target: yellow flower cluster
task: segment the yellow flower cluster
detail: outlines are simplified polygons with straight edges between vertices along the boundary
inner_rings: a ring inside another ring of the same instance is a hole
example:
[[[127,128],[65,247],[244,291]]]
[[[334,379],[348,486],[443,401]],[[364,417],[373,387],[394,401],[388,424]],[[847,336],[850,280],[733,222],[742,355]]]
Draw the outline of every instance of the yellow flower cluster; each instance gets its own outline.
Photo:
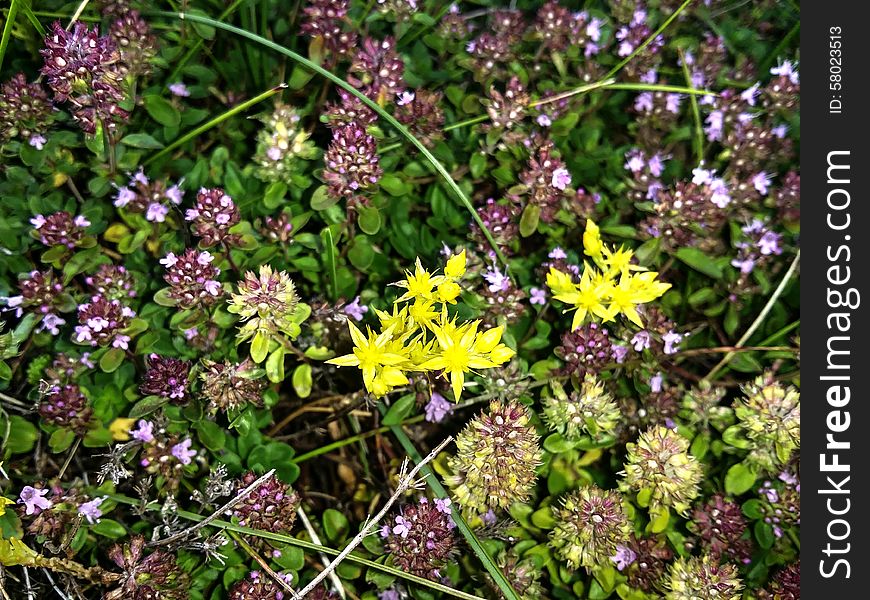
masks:
[[[632,323],[644,327],[636,307],[662,296],[672,285],[657,280],[658,273],[630,263],[634,252],[621,247],[615,251],[602,242],[598,226],[589,219],[583,237],[584,252],[591,259],[593,264],[585,260],[580,282],[575,284],[570,275],[551,267],[547,277],[547,284],[556,299],[574,307],[575,312],[571,329],[576,329],[588,318],[598,318],[605,322],[613,320],[617,314],[624,314]]]
[[[467,373],[473,370],[491,368],[503,364],[512,358],[515,352],[501,342],[503,331],[502,326],[479,332],[480,321],[468,321],[457,323],[456,317],[449,317],[447,307],[455,303],[461,291],[459,281],[466,271],[466,256],[464,252],[450,257],[442,275],[436,275],[424,269],[418,257],[414,273],[407,271],[405,279],[394,284],[406,291],[395,301],[392,312],[376,310],[381,326],[380,333],[375,333],[368,327],[366,335],[352,323],[347,321],[355,348],[351,354],[332,359],[326,362],[339,366],[355,366],[361,369],[365,388],[377,397],[383,396],[395,387],[409,383],[406,373],[440,371],[451,383],[455,400],[459,400]]]

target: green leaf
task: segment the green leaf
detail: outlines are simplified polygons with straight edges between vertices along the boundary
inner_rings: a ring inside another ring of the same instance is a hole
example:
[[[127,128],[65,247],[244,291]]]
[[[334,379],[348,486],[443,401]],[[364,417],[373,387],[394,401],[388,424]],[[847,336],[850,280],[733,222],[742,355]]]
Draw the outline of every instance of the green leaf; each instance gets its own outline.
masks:
[[[714,279],[721,279],[723,275],[722,268],[712,260],[713,259],[697,248],[683,247],[676,251],[675,256],[684,263],[700,272],[705,274]]]
[[[480,152],[475,152],[471,157],[469,162],[470,172],[473,178],[479,178],[485,171],[487,164],[487,154]]]
[[[68,449],[72,444],[75,439],[75,434],[70,430],[61,428],[54,431],[51,435],[48,443],[52,453],[59,453]]]
[[[533,234],[537,229],[540,218],[541,210],[539,206],[534,204],[528,204],[525,208],[521,216],[519,227],[521,236],[527,237]]]
[[[348,251],[348,259],[353,266],[359,270],[364,271],[370,267],[375,257],[375,252],[366,236],[357,236],[354,239]]]
[[[742,463],[738,463],[729,467],[725,480],[725,489],[727,493],[736,496],[743,494],[752,488],[756,481],[758,472]]]
[[[119,348],[110,348],[100,359],[99,364],[101,371],[108,373],[114,372],[121,364],[125,357],[125,351]]]
[[[537,527],[541,529],[552,529],[556,523],[556,519],[550,506],[547,506],[539,509],[532,513],[531,518],[531,522]]]
[[[170,288],[162,288],[153,294],[153,299],[155,303],[161,306],[168,307],[173,307],[177,305],[178,301],[175,299],[170,297]]]
[[[168,399],[153,395],[151,396],[147,396],[138,401],[130,410],[128,416],[130,418],[136,419],[141,418],[157,410],[168,403]]]
[[[9,431],[8,436],[5,440],[5,447],[13,454],[19,454],[31,452],[39,436],[39,432],[35,425],[18,415],[12,415],[9,419]],[[0,431],[5,432],[5,424],[0,424]]]
[[[323,249],[323,253],[322,258],[326,274],[329,279],[329,283],[328,290],[333,300],[337,300],[339,295],[338,290],[337,263],[337,253],[336,244],[331,229],[328,227],[321,232],[321,238]]]
[[[323,514],[322,520],[324,531],[328,539],[333,542],[341,541],[346,537],[349,530],[349,521],[342,512],[331,508],[325,510]]]
[[[124,537],[128,534],[126,528],[120,523],[114,520],[106,518],[101,518],[98,522],[91,526],[90,529],[95,534],[112,539],[119,539]]]
[[[357,221],[360,228],[363,232],[369,235],[374,235],[380,230],[382,222],[381,214],[377,207],[371,206],[366,207],[360,207],[358,210],[359,215]]]
[[[336,204],[340,199],[329,194],[328,189],[325,185],[322,185],[317,188],[314,191],[311,198],[311,208],[316,211],[323,211]]]
[[[226,435],[224,429],[214,422],[209,420],[204,420],[195,424],[194,428],[197,432],[200,442],[208,449],[215,452],[220,451],[225,448],[226,440]]]
[[[284,365],[285,349],[283,346],[279,346],[276,350],[271,353],[266,361],[265,368],[268,379],[274,383],[279,383],[284,380],[285,374]]]
[[[397,425],[404,421],[410,414],[416,403],[416,394],[408,394],[399,398],[389,409],[383,419],[382,423],[387,426]]]
[[[164,144],[160,142],[150,135],[143,133],[133,133],[135,134],[130,134],[121,139],[121,143],[136,148],[158,150],[164,148]]]
[[[258,331],[253,338],[251,345],[250,354],[255,363],[259,364],[264,361],[268,353],[270,340],[269,336],[261,331]]]
[[[392,174],[385,174],[379,181],[380,186],[391,195],[396,197],[404,195],[410,191],[409,187],[398,177]]]
[[[274,209],[281,205],[284,201],[285,196],[288,190],[288,186],[282,182],[274,182],[267,187],[264,196],[264,206],[270,209]]]
[[[566,440],[560,433],[553,433],[546,438],[543,444],[545,449],[549,452],[556,454],[569,451],[573,449],[575,445],[572,441]]]
[[[296,393],[299,398],[306,398],[310,395],[312,387],[312,374],[311,365],[304,363],[297,366],[292,375],[292,384]]]
[[[171,102],[160,96],[156,95],[147,95],[143,97],[143,102],[146,110],[152,118],[163,126],[175,128],[180,125],[181,117],[179,111],[175,108]]]

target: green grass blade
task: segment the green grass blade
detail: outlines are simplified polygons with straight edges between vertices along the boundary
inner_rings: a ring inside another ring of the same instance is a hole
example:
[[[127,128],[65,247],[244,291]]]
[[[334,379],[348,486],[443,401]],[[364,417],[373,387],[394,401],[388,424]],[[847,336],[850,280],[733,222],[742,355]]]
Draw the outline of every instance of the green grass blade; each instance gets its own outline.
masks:
[[[19,4],[18,0],[12,0],[11,4],[8,10],[7,15],[2,34],[0,38],[0,68],[2,68],[3,61],[11,36],[17,14]]]
[[[452,517],[457,527],[463,535],[470,546],[507,600],[521,600],[519,596],[482,544],[464,518],[456,505],[451,502]],[[411,441],[400,426],[392,426],[391,430],[407,454],[418,464],[423,459]],[[434,472],[427,465],[420,471],[435,495],[440,498],[449,498],[447,491],[441,484]],[[378,407],[382,414],[386,414],[388,408],[380,401]]]
[[[425,145],[404,126],[380,106],[371,100],[350,84],[330,71],[289,49],[249,31],[206,17],[184,13],[161,11],[151,11],[147,14],[202,23],[243,37],[288,57],[329,80],[356,97],[414,145],[444,180],[447,186],[467,209],[479,227],[502,264],[507,267],[508,263],[491,234],[474,208],[469,197],[465,194],[450,174]]]
[[[176,140],[169,145],[146,160],[144,164],[147,165],[177,148],[192,139],[225,121],[235,115],[261,102],[278,93],[287,87],[286,84],[281,84],[254,97],[228,110],[202,125],[189,132]]]
[[[34,14],[27,0],[19,2],[19,7],[23,13],[43,39],[46,35],[46,31],[44,27]]]

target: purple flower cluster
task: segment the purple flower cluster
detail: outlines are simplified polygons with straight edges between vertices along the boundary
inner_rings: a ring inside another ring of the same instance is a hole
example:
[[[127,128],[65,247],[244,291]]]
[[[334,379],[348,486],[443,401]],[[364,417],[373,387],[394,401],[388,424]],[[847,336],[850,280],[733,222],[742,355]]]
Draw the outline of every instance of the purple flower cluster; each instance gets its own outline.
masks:
[[[114,40],[109,36],[100,36],[97,28],[91,30],[82,21],[77,21],[69,32],[56,20],[45,38],[45,48],[40,51],[44,59],[44,65],[41,71],[54,94],[54,100],[59,103],[69,102],[74,119],[87,134],[94,134],[99,123],[109,129],[114,129],[118,123],[126,121],[130,114],[119,106],[124,97],[119,69],[121,58]]]
[[[649,154],[638,148],[634,148],[625,153],[626,161],[624,166],[631,176],[631,185],[630,198],[636,202],[641,202],[647,200],[657,200],[659,193],[664,187],[660,179],[664,171],[666,161],[668,157],[657,153]]]
[[[453,531],[455,527],[451,514],[450,500],[436,499],[432,501],[422,497],[418,503],[404,506],[394,518],[382,526],[380,534],[395,566],[410,573],[436,581],[442,579],[441,569],[445,567],[456,552],[457,542]]]
[[[565,191],[571,184],[571,176],[562,160],[555,155],[555,145],[550,141],[546,141],[539,146],[530,157],[526,167],[519,177],[525,189],[524,193],[529,204],[537,206],[540,210],[540,220],[548,224],[553,222],[565,196]]]
[[[349,81],[367,96],[382,105],[394,99],[396,95],[403,91],[405,87],[403,79],[404,69],[404,63],[396,50],[396,43],[394,38],[388,37],[380,41],[368,37],[363,40],[361,47],[357,50],[349,70],[350,74]]]
[[[322,176],[328,187],[330,196],[339,198],[352,196],[378,183],[382,173],[375,139],[365,131],[363,127],[355,123],[351,123],[345,126],[333,129],[333,138],[325,154],[325,167]]]
[[[192,447],[193,443],[191,438],[187,437],[180,439],[176,434],[169,434],[163,429],[158,427],[152,422],[140,419],[136,428],[130,431],[131,438],[142,443],[142,448],[139,460],[139,465],[144,468],[147,473],[165,478],[166,483],[163,491],[170,493],[178,488],[185,466],[191,465],[200,452]]]
[[[333,129],[340,128],[353,124],[360,126],[364,129],[377,121],[377,115],[357,97],[341,89],[338,89],[339,101],[330,103],[326,107],[325,115],[327,120],[327,125]]]
[[[46,246],[64,246],[70,249],[77,247],[83,240],[85,236],[84,229],[90,226],[90,222],[86,217],[79,215],[74,217],[68,212],[62,210],[47,216],[38,214],[29,220],[35,229],[34,235]]]
[[[130,341],[130,336],[123,333],[137,313],[116,299],[109,299],[101,295],[93,295],[88,303],[81,304],[78,308],[79,325],[75,328],[74,340],[78,343],[104,347],[109,346],[126,350]]]
[[[739,254],[731,262],[732,266],[738,268],[741,274],[741,279],[745,278],[759,265],[767,261],[770,257],[782,254],[782,236],[769,228],[768,224],[759,219],[753,219],[749,224],[741,228],[744,239],[734,242]]]
[[[92,295],[101,295],[109,299],[125,300],[136,297],[135,282],[133,275],[123,266],[104,264],[99,267],[96,273],[85,278],[85,282],[88,286]]]
[[[290,486],[280,481],[276,476],[272,475],[269,479],[238,504],[232,510],[232,516],[237,519],[240,525],[251,528],[289,533],[296,519],[296,512],[300,502],[300,498]],[[236,483],[236,492],[241,491],[253,483],[259,477],[253,473],[247,473]],[[250,542],[260,548],[266,547],[266,540],[259,538],[250,538]]]
[[[652,30],[648,23],[648,14],[644,8],[637,8],[634,12],[630,22],[619,29],[615,35],[617,43],[617,56],[626,57],[630,55],[645,41],[651,36]],[[625,66],[629,76],[636,76],[648,72],[656,67],[660,59],[660,52],[664,45],[664,37],[659,35],[633,60]]]
[[[264,576],[258,571],[253,571],[249,573],[248,578],[234,584],[230,590],[228,596],[229,600],[283,600],[289,596],[285,596],[284,588],[274,581],[268,576]],[[292,581],[292,575],[288,574],[277,574],[289,585]],[[314,592],[307,597],[314,598]]]
[[[183,183],[183,179],[176,184],[167,187],[167,181],[151,181],[141,169],[131,177],[127,185],[118,189],[114,202],[115,206],[134,213],[144,213],[148,221],[161,223],[165,221],[171,206],[177,206],[181,204],[183,197],[183,192],[179,186]]]
[[[566,8],[561,6],[558,2],[551,1],[544,4],[537,12],[535,21],[532,27],[544,47],[554,52],[563,52],[573,47],[582,49],[584,57],[592,56],[600,52],[601,28],[603,22],[599,19],[591,16],[585,11],[572,13]]]
[[[173,404],[182,405],[188,401],[188,384],[190,364],[183,360],[151,354],[147,360],[147,369],[139,389],[142,394],[156,396],[170,400]]]
[[[177,302],[180,307],[188,309],[198,306],[207,307],[213,305],[223,294],[223,289],[217,278],[220,274],[220,269],[213,265],[214,256],[208,252],[194,249],[187,249],[180,257],[172,253],[167,254],[164,258],[159,261],[166,269],[164,276],[164,281],[169,284],[168,296]]]
[[[510,130],[519,124],[525,117],[530,98],[529,94],[518,78],[514,76],[509,81],[503,94],[493,86],[489,90],[488,97],[482,101],[486,107],[492,128]]]
[[[82,434],[87,431],[92,414],[87,398],[78,385],[68,384],[63,386],[53,385],[42,399],[39,405],[38,411],[42,419],[47,423]]]
[[[47,140],[44,135],[49,130],[52,106],[44,89],[39,83],[29,83],[24,73],[18,73],[0,87],[0,143],[5,143],[15,138],[19,138],[37,149],[41,149]]]
[[[240,221],[240,215],[239,210],[229,195],[219,188],[201,188],[198,193],[194,208],[188,209],[185,214],[185,219],[190,222],[194,234],[201,238],[201,244],[205,247],[210,247],[220,244],[228,246],[239,244],[240,236],[229,233],[230,229]]]
[[[477,213],[499,247],[504,251],[509,251],[511,243],[519,237],[518,219],[522,209],[517,203],[507,200],[498,202],[493,198],[488,198],[482,205],[477,208]],[[485,252],[490,247],[477,223],[473,222],[471,226],[471,236]]]
[[[40,272],[36,270],[30,272],[28,276],[18,281],[20,295],[4,298],[8,310],[15,310],[16,316],[20,317],[25,310],[42,316],[41,330],[48,330],[54,335],[58,334],[60,325],[65,324],[65,320],[58,316],[58,312],[64,310],[66,304],[72,300],[64,292],[64,287],[62,283],[55,279],[53,271],[49,270]]]
[[[560,346],[555,349],[555,354],[566,363],[564,369],[567,374],[575,375],[582,380],[587,373],[595,375],[607,364],[614,362],[614,347],[607,330],[597,323],[591,322],[577,328],[576,330],[563,333]]]
[[[327,65],[333,65],[341,59],[350,55],[352,50],[357,44],[357,34],[352,31],[348,31],[350,23],[347,15],[350,4],[349,0],[311,0],[303,9],[303,18],[300,29],[303,34],[314,38],[318,37],[322,39],[327,53]]]
[[[130,10],[121,15],[110,25],[109,35],[117,47],[120,57],[119,70],[125,75],[136,77],[147,75],[151,70],[150,60],[157,54],[157,43],[150,26],[136,10]]]
[[[403,124],[409,127],[411,131],[427,145],[431,146],[437,141],[443,138],[442,128],[444,124],[445,118],[441,107],[443,96],[442,92],[434,92],[420,89],[415,92],[404,92],[398,97],[395,116]]]
[[[748,536],[744,536],[748,527],[748,523],[741,510],[740,506],[733,502],[725,499],[720,495],[715,495],[704,504],[696,508],[693,512],[689,527],[699,538],[701,547],[718,560],[728,559],[747,565],[751,560],[752,544]]]

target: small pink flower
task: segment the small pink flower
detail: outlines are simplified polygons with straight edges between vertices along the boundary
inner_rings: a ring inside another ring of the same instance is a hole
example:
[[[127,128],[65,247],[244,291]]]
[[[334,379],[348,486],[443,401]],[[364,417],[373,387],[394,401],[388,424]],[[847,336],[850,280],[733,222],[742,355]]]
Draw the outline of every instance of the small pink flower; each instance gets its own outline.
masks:
[[[176,265],[178,259],[174,253],[170,252],[163,258],[159,260],[159,263],[167,268],[170,268]]]
[[[563,168],[557,168],[553,173],[551,185],[557,189],[564,190],[571,184],[571,176],[567,169]]]

